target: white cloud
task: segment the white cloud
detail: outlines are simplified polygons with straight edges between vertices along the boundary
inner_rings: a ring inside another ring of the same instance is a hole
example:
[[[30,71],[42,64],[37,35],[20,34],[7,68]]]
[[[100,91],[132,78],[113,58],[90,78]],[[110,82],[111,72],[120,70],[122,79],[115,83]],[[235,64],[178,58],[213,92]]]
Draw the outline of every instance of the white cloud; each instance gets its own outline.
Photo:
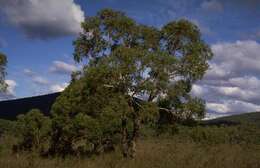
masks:
[[[42,85],[46,85],[50,82],[48,80],[40,76],[36,76],[32,78],[32,81],[37,84]]]
[[[31,88],[33,91],[35,96],[36,95],[47,93],[61,92],[62,91],[70,84],[65,82],[62,83],[61,81],[57,80],[54,81],[43,78],[45,77],[40,76],[35,72],[29,69],[24,69],[24,74],[31,78],[32,83],[36,85],[32,85]],[[61,65],[63,65],[62,63]],[[67,67],[66,65],[65,67]]]
[[[32,76],[36,75],[35,72],[31,71],[33,70],[27,69],[22,70],[24,71],[24,75],[25,74],[32,77]]]
[[[68,85],[68,83],[64,83],[62,84],[57,84],[51,85],[50,90],[50,92],[60,92],[64,90]]]
[[[221,117],[227,116],[229,114],[221,113],[207,113],[204,119],[202,120],[210,120]]]
[[[251,112],[260,111],[260,106],[252,103],[238,100],[228,100],[221,103],[207,103],[206,106],[209,110],[215,111],[219,113],[240,113]]]
[[[24,69],[24,74],[30,77],[35,84],[40,85],[48,85],[49,83],[49,81],[43,77],[41,76],[29,69]]]
[[[12,80],[9,79],[8,81],[8,79],[6,80],[5,81],[8,86],[6,92],[0,92],[0,100],[3,101],[1,100],[6,100],[10,99],[15,98],[15,90],[18,84],[17,85],[16,81]]]
[[[80,24],[84,19],[84,13],[81,9],[80,6],[75,3],[74,0],[7,0],[9,1],[4,0],[0,0],[0,8],[6,15],[9,22],[15,25],[23,30],[26,34],[28,36],[32,38],[36,38],[45,39],[67,35],[73,35],[79,33],[81,30]]]
[[[192,86],[192,91],[190,92],[194,95],[199,97],[204,95],[206,91],[205,90],[206,88],[202,86],[195,84]]]
[[[227,105],[219,103],[207,103],[206,106],[207,109],[218,112],[219,113],[225,113],[230,112],[230,110]]]
[[[256,41],[251,40],[247,41],[226,42],[214,44],[211,47],[214,54],[214,58],[210,62],[210,68],[207,72],[204,79],[196,84],[192,91],[193,95],[199,96],[207,100],[207,109],[217,115],[220,114],[230,114],[246,112],[259,111],[260,109],[260,75],[260,59],[259,55],[260,51],[260,44]]]
[[[237,76],[245,75],[256,74],[260,72],[260,59],[259,55],[260,51],[260,45],[258,42],[254,41],[237,41],[234,43],[220,43],[212,45],[212,50],[215,56],[213,60],[214,63],[224,71],[226,71],[232,73],[232,75]]]
[[[223,67],[223,64],[222,66],[214,63],[209,63],[210,66],[205,77],[205,78],[210,79],[224,78],[230,75],[231,73],[229,69],[225,67],[225,63]]]
[[[236,98],[242,100],[252,101],[256,99],[260,99],[260,95],[259,92],[257,92],[250,90],[242,89],[238,87],[215,87],[215,90],[219,92],[221,94],[227,96]]]
[[[254,76],[260,73],[260,59],[259,55],[260,51],[260,45],[258,42],[254,41],[237,41],[233,43],[218,43],[211,46],[214,56],[213,60],[210,63],[210,67],[208,71],[205,76],[206,79],[224,79],[240,77],[249,76]]]
[[[201,8],[204,10],[211,11],[215,11],[219,12],[223,11],[223,6],[219,1],[215,0],[211,0],[209,1],[205,1],[201,4]]]
[[[243,77],[238,77],[229,79],[229,82],[234,85],[238,87],[240,87],[244,89],[256,89],[260,88],[260,81],[257,77],[253,76],[245,76]]]
[[[66,63],[62,61],[55,61],[54,60],[53,65],[50,69],[50,72],[65,74],[70,74],[74,71],[77,71],[78,68],[74,65]]]
[[[7,94],[15,95],[15,89],[17,85],[16,81],[12,80],[5,80],[6,84],[8,85],[7,90]]]

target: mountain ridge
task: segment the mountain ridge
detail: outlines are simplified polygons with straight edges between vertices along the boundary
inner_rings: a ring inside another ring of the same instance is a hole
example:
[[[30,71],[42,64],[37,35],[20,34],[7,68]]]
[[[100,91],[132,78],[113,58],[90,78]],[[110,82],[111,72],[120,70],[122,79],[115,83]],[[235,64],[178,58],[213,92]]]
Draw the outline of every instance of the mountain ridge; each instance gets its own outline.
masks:
[[[51,107],[55,101],[57,97],[62,93],[60,92],[50,94],[37,96],[29,97],[25,98],[8,100],[4,101],[0,101],[0,118],[3,119],[13,120],[17,118],[15,117],[20,114],[24,114],[31,110],[32,109],[36,109],[34,108],[41,110],[45,115],[49,115],[50,113]]]

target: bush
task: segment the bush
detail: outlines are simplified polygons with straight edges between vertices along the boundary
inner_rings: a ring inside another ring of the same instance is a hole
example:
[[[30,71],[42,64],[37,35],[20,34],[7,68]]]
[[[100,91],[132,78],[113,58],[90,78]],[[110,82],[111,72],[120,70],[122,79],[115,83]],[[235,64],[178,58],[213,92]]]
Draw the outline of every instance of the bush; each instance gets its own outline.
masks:
[[[80,88],[88,84],[84,79],[74,82],[68,87],[65,90],[57,99],[52,108],[51,143],[49,154],[52,155],[56,155],[64,157],[67,155],[75,155],[88,156],[94,154],[98,154],[113,149],[115,144],[119,144],[119,137],[121,121],[120,118],[121,113],[119,108],[120,104],[119,98],[116,96],[112,97],[105,92],[99,97],[95,95],[91,96],[88,96],[88,91],[91,90],[87,87],[84,89]]]
[[[19,139],[17,144],[13,146],[13,150],[16,151],[20,150],[27,151],[37,150],[38,151],[42,151],[46,150],[46,142],[48,142],[50,127],[50,119],[42,114],[38,109],[34,109],[24,115],[23,114],[18,116],[17,119],[17,125],[19,133]]]

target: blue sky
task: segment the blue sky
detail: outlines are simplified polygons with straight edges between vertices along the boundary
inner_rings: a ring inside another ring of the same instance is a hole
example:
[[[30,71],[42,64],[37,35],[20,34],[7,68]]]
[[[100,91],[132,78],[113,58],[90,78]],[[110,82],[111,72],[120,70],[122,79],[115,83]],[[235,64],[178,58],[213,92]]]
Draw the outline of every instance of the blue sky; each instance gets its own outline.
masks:
[[[210,62],[211,68],[208,72],[204,80],[197,83],[193,88],[193,94],[207,99],[207,107],[212,116],[219,116],[229,114],[259,110],[260,112],[260,91],[257,90],[260,85],[260,0],[144,0],[49,0],[0,0],[0,51],[4,53],[8,56],[7,81],[9,85],[9,90],[7,94],[3,95],[1,99],[19,98],[60,91],[66,86],[70,79],[70,72],[81,67],[72,60],[73,47],[72,42],[81,30],[79,22],[83,21],[85,16],[95,15],[98,11],[104,8],[111,8],[123,11],[140,23],[160,27],[169,21],[184,18],[188,19],[198,25],[201,30],[204,40],[211,45],[215,58]]]

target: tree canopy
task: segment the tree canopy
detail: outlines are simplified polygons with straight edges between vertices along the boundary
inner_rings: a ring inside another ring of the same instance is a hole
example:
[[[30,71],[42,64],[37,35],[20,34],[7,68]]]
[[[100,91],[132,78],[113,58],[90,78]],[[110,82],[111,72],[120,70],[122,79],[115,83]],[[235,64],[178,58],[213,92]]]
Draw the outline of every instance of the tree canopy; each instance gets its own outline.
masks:
[[[78,141],[90,142],[91,149],[97,150],[97,146],[101,146],[106,142],[113,142],[114,137],[119,134],[121,138],[122,149],[124,156],[129,156],[133,157],[135,153],[135,143],[138,138],[141,124],[146,120],[153,120],[160,110],[176,115],[182,119],[204,118],[205,112],[204,101],[191,95],[192,84],[202,78],[209,66],[208,62],[213,55],[209,46],[202,40],[200,32],[197,26],[187,20],[183,20],[173,21],[160,28],[139,24],[121,12],[108,9],[104,9],[95,16],[88,17],[82,24],[83,31],[74,42],[75,49],[74,56],[75,61],[80,62],[85,61],[87,62],[81,73],[74,73],[70,86],[64,92],[57,100],[52,109],[52,114],[54,119],[53,126],[53,151],[74,151],[73,142]],[[76,130],[82,133],[76,134],[72,130]],[[90,124],[94,127],[88,128]]]

